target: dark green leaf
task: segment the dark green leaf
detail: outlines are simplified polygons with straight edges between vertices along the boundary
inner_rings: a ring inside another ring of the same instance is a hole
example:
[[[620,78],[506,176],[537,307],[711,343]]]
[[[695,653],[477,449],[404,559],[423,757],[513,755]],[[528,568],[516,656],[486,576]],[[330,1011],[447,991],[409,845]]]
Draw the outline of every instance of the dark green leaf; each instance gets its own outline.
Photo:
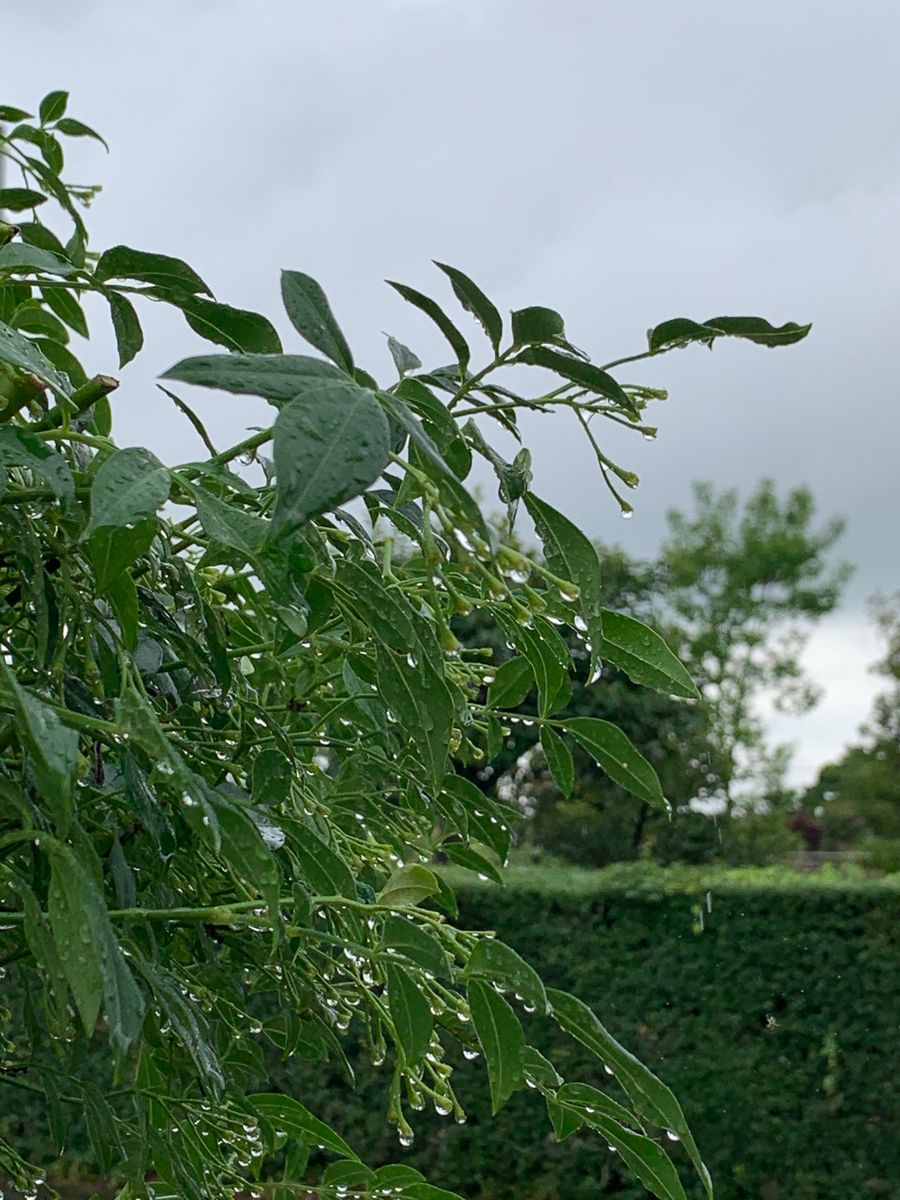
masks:
[[[712,1186],[708,1171],[700,1156],[689,1127],[678,1102],[668,1087],[645,1066],[610,1035],[587,1005],[564,991],[547,990],[554,1018],[561,1028],[586,1046],[613,1071],[637,1113],[653,1124],[668,1129],[682,1141],[703,1183],[708,1197],[712,1198]]]
[[[590,363],[546,346],[532,346],[518,354],[516,361],[529,365],[533,365],[547,369],[591,391],[614,401],[628,412],[637,414],[635,403],[611,375]]]
[[[466,341],[462,334],[436,303],[431,298],[416,290],[403,284],[388,280],[387,282],[406,300],[428,316],[438,327],[452,348],[462,372],[466,370],[470,356],[470,351]]]
[[[40,799],[52,812],[58,825],[65,829],[68,823],[78,752],[78,736],[76,732],[64,726],[52,708],[19,684],[6,662],[0,657],[0,690],[6,705],[12,709],[16,728],[23,750],[27,753]]]
[[[42,124],[48,124],[56,121],[65,114],[69,96],[68,91],[58,90],[47,94],[40,103],[39,110],[39,116]]]
[[[0,248],[0,272],[8,271],[13,272],[41,272],[62,277],[72,276],[76,269],[68,262],[54,253],[35,246],[16,242],[12,242]]]
[[[455,268],[439,262],[434,263],[449,277],[454,292],[463,307],[479,321],[490,341],[496,354],[499,350],[499,345],[503,335],[503,324],[501,315],[494,305],[475,283],[462,272]]]
[[[110,305],[111,315],[117,346],[120,368],[132,361],[143,345],[143,333],[139,319],[131,302],[124,296],[116,292],[109,292],[106,297]]]
[[[438,787],[445,771],[453,722],[453,700],[447,685],[424,655],[412,668],[405,657],[401,657],[385,647],[379,647],[377,653],[377,673],[379,693],[387,706],[406,730],[415,732],[421,743],[417,747],[428,770],[433,786]]]
[[[551,1121],[557,1141],[562,1142],[579,1130],[584,1123],[582,1115],[559,1104],[548,1095],[546,1100],[548,1115]]]
[[[393,963],[388,963],[386,968],[389,1008],[397,1038],[407,1063],[411,1065],[420,1061],[428,1048],[433,1030],[433,1019],[429,1003],[418,987],[412,975],[405,968]]]
[[[281,277],[282,297],[288,317],[302,337],[348,374],[352,374],[354,366],[351,352],[320,285],[309,276],[300,272],[284,270]]]
[[[34,115],[11,105],[0,105],[0,121],[13,122],[18,122],[31,119]]]
[[[88,541],[88,550],[94,569],[98,590],[103,593],[115,579],[148,551],[158,528],[157,519],[150,517],[132,527],[107,527],[97,530]]]
[[[91,512],[89,532],[108,526],[120,527],[134,524],[154,515],[168,497],[170,485],[169,472],[152,453],[140,447],[129,447],[115,452],[103,461],[96,474],[91,489]]]
[[[71,393],[71,387],[65,379],[35,345],[32,341],[4,323],[0,321],[0,360],[31,373],[48,386],[59,396],[64,399]]]
[[[500,665],[489,688],[488,703],[493,708],[515,708],[522,703],[534,685],[534,674],[530,662],[525,657],[515,657]]]
[[[0,188],[0,211],[18,212],[34,208],[44,203],[49,198],[42,193],[25,187],[10,187],[8,188]]]
[[[661,692],[693,699],[699,698],[699,693],[684,666],[669,648],[664,639],[652,629],[634,618],[604,609],[602,613],[603,621],[603,640],[601,657],[607,659],[625,672],[633,682],[656,689]]]
[[[733,336],[746,339],[770,347],[795,343],[806,337],[811,327],[790,322],[777,328],[759,317],[717,317],[701,323],[685,318],[673,318],[648,331],[648,345],[652,353],[697,342],[711,346],[715,338],[722,336]]]
[[[183,360],[165,372],[162,377],[200,386],[209,387],[238,394],[255,395],[279,404],[289,401],[325,381],[340,381],[346,383],[346,374],[332,364],[308,356],[290,355],[276,355],[219,354],[193,357]]]
[[[189,326],[202,337],[233,351],[255,354],[280,354],[282,349],[280,339],[274,327],[266,317],[254,312],[235,308],[196,296],[186,297],[173,296],[173,301],[182,311]]]
[[[125,648],[133,653],[137,649],[139,608],[136,585],[130,574],[126,571],[119,574],[108,583],[106,593],[118,621]]]
[[[108,150],[108,145],[102,136],[83,122],[69,117],[63,117],[56,122],[56,132],[71,137],[88,137],[98,141]]]
[[[567,744],[551,726],[545,724],[541,729],[541,746],[553,780],[565,798],[570,797],[574,783],[574,765],[571,752]]]
[[[91,1144],[100,1172],[104,1175],[108,1174],[114,1162],[123,1153],[113,1112],[105,1098],[96,1085],[88,1081],[83,1086],[82,1092],[85,1119]]]
[[[637,750],[621,729],[607,721],[589,717],[575,717],[565,720],[565,727],[588,752],[611,779],[625,789],[655,807],[668,808],[658,777],[653,767]]]
[[[544,986],[537,972],[510,947],[495,938],[481,938],[467,960],[464,973],[466,977],[483,977],[498,984],[504,991],[516,993],[530,1009],[545,1013],[547,1008],[547,999]]]
[[[511,319],[513,343],[518,346],[533,343],[546,343],[557,337],[564,336],[564,321],[560,314],[549,308],[534,306],[512,312]]]
[[[194,501],[199,519],[206,535],[210,538],[242,553],[248,558],[255,556],[260,550],[268,532],[268,522],[233,503],[229,503],[203,488],[189,483],[187,487]]]
[[[297,525],[361,493],[376,480],[389,461],[389,429],[387,419],[372,393],[352,383],[322,382],[282,408],[274,426],[273,453],[278,490],[272,522],[273,531],[286,524]]]
[[[687,1200],[684,1190],[675,1168],[665,1151],[655,1142],[643,1135],[632,1131],[603,1116],[598,1115],[587,1119],[589,1123],[601,1133],[613,1149],[617,1150],[630,1171],[660,1200]]]
[[[97,264],[94,275],[97,282],[105,282],[111,279],[127,279],[190,295],[198,293],[212,294],[203,280],[184,261],[165,255],[145,252],[121,245],[112,248],[102,254]]]
[[[486,1060],[492,1103],[492,1112],[496,1113],[516,1090],[525,1085],[524,1064],[526,1044],[521,1025],[509,1004],[489,985],[478,979],[470,979],[467,990],[473,1025]]]
[[[220,852],[234,876],[245,889],[260,895],[268,905],[270,918],[276,925],[279,918],[280,872],[272,853],[265,843],[258,828],[248,815],[231,805],[221,804],[216,809],[221,835]]]
[[[345,862],[311,830],[304,826],[294,825],[291,849],[298,860],[301,871],[315,890],[324,895],[341,895],[356,900],[356,888],[353,876]]]
[[[560,1087],[557,1096],[558,1101],[584,1110],[589,1124],[596,1113],[616,1121],[626,1127],[641,1129],[640,1123],[633,1113],[609,1097],[606,1093],[595,1087],[578,1082],[567,1083]]]
[[[290,1136],[299,1138],[311,1145],[320,1146],[346,1158],[358,1161],[358,1157],[341,1137],[327,1125],[315,1117],[302,1105],[291,1097],[273,1093],[248,1095],[247,1100],[257,1114],[278,1129],[282,1129]]]
[[[401,916],[389,915],[384,922],[379,951],[391,950],[403,956],[420,967],[436,976],[447,976],[449,968],[447,956],[440,942],[429,930]]]
[[[274,748],[263,748],[254,759],[251,776],[251,790],[254,802],[261,805],[276,806],[287,801],[289,797],[293,773],[291,763],[282,752]]]
[[[66,461],[62,456],[22,428],[7,426],[0,430],[0,463],[12,467],[25,467],[44,478],[63,506],[69,507],[75,503],[75,487],[71,471]]]
[[[74,293],[68,289],[56,288],[46,288],[41,290],[41,297],[44,304],[50,309],[68,326],[83,337],[88,337],[88,326],[82,309]]]
[[[474,872],[483,877],[501,885],[505,883],[502,874],[492,862],[469,845],[454,842],[442,844],[441,849],[452,862]]]

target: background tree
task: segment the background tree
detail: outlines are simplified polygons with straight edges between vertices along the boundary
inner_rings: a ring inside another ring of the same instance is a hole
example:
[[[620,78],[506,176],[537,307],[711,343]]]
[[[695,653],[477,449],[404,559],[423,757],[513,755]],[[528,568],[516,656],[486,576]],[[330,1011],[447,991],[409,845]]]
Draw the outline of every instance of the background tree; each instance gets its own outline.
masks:
[[[709,710],[721,793],[727,817],[734,813],[741,785],[755,779],[770,791],[779,763],[767,746],[757,704],[763,692],[771,693],[779,710],[795,713],[807,712],[818,700],[818,690],[803,670],[800,658],[810,624],[833,610],[851,570],[847,565],[831,565],[828,556],[843,530],[843,519],[833,518],[818,529],[814,527],[815,507],[809,488],[797,487],[780,500],[771,481],[763,481],[742,507],[735,489],[717,492],[710,483],[694,484],[694,513],[673,510],[668,514],[669,534],[661,550],[665,603],[679,636],[676,649],[691,670]]]

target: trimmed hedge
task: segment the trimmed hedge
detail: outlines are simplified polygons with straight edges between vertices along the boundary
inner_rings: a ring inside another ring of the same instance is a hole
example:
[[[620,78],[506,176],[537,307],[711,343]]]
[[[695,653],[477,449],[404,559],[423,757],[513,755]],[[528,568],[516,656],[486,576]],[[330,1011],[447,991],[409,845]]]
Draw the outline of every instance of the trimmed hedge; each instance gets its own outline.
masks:
[[[770,869],[664,869],[627,864],[599,871],[535,868],[512,870],[506,889],[453,879],[460,886],[461,918],[468,928],[492,928],[538,967],[549,984],[571,990],[595,1006],[612,1032],[653,1067],[678,1094],[715,1178],[719,1200],[862,1200],[869,1197],[900,1198],[900,1110],[896,1082],[900,1060],[900,883],[826,872],[811,876]],[[297,1061],[273,1064],[270,1085],[288,1091],[345,1133],[367,1162],[409,1161],[442,1186],[485,1200],[642,1200],[646,1193],[620,1172],[615,1157],[596,1136],[576,1135],[562,1146],[555,1143],[541,1100],[531,1092],[518,1094],[491,1120],[482,1063],[466,1063],[454,1081],[470,1115],[464,1127],[426,1113],[412,1114],[417,1136],[412,1150],[401,1150],[383,1121],[390,1067],[377,1070],[358,1058],[355,1091],[328,1065]],[[47,1135],[36,1097],[3,1087],[0,1128],[47,1162]],[[582,1048],[531,1018],[528,1033],[571,1077],[605,1085],[609,1082]],[[68,1154],[90,1160],[83,1131],[75,1131]]]
[[[719,1200],[836,1200],[900,1196],[900,1109],[896,1083],[900,1058],[900,888],[897,883],[826,873],[810,876],[775,870],[665,870],[628,866],[596,872],[531,868],[512,871],[508,888],[467,884],[460,893],[462,922],[470,928],[492,928],[540,969],[548,983],[573,991],[596,1006],[613,1033],[651,1065],[678,1093],[715,1178]],[[440,1183],[470,1196],[506,1200],[595,1200],[599,1194],[634,1200],[646,1193],[619,1173],[614,1157],[596,1137],[576,1135],[562,1147],[554,1143],[541,1101],[532,1094],[519,1095],[492,1121],[483,1100],[484,1079],[460,1089],[471,1115],[463,1127],[420,1114],[415,1148],[402,1156]],[[322,1081],[282,1076],[280,1082],[323,1116],[355,1134],[354,1144],[367,1159],[397,1160],[397,1147],[380,1126],[387,1075],[362,1065],[351,1101],[344,1100],[336,1077]],[[564,1068],[566,1076],[598,1083],[595,1062],[578,1046],[543,1028],[537,1042]]]

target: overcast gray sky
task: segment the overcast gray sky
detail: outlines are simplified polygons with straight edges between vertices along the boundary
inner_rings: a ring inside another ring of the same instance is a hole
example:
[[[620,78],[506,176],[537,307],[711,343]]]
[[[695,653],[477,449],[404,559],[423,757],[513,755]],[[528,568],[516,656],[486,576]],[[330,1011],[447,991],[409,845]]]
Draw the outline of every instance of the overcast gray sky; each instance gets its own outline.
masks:
[[[595,534],[649,555],[659,541],[667,507],[687,504],[692,479],[750,489],[762,475],[813,487],[822,515],[847,514],[843,554],[858,567],[844,609],[816,633],[808,664],[828,692],[821,709],[801,721],[774,720],[777,736],[800,741],[793,779],[803,782],[854,733],[877,684],[865,671],[879,650],[862,613],[867,594],[899,587],[897,326],[900,302],[900,10],[892,0],[763,0],[754,4],[524,0],[160,0],[134,5],[115,0],[32,0],[3,12],[2,102],[33,108],[51,87],[71,89],[70,113],[100,128],[112,146],[111,158],[87,143],[72,143],[70,177],[106,185],[90,216],[96,248],[120,242],[186,257],[224,301],[265,311],[293,341],[279,314],[278,269],[286,266],[313,273],[326,289],[359,359],[376,375],[389,373],[381,330],[390,331],[433,361],[448,358],[439,336],[380,281],[394,277],[438,294],[444,289],[430,259],[449,261],[474,276],[502,309],[544,303],[563,311],[571,337],[601,360],[641,349],[646,328],[669,317],[746,313],[815,323],[806,343],[776,352],[737,344],[679,352],[627,377],[670,387],[657,442],[618,441],[619,456],[642,475],[634,520],[623,525],[568,421],[542,418],[531,430],[539,490]],[[150,445],[171,461],[197,452],[189,427],[158,398],[151,380],[175,360],[200,348],[180,318],[155,310],[147,314],[148,350],[123,376],[115,407],[119,440]],[[203,396],[197,404],[223,444],[263,417],[251,401]],[[91,363],[108,371],[112,349],[103,318]]]

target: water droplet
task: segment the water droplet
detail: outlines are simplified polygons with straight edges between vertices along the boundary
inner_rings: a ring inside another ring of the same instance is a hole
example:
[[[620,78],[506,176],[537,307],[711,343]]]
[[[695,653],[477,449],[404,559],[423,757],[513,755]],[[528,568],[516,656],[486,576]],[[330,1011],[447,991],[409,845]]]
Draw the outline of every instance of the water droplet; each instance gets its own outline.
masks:
[[[678,1134],[672,1130],[666,1130],[666,1135],[667,1139],[673,1142],[678,1142],[681,1140]]]
[[[399,1134],[399,1142],[402,1147],[410,1147],[414,1141],[414,1134],[412,1130],[401,1130]]]
[[[629,507],[625,507],[627,508],[622,508],[621,513],[622,518],[627,520],[632,518],[634,510]]]
[[[588,630],[588,625],[582,616],[579,614],[574,617],[573,625],[576,630],[581,633],[586,633]]]
[[[479,1051],[469,1047],[463,1048],[463,1057],[469,1061],[473,1061],[479,1058]]]

